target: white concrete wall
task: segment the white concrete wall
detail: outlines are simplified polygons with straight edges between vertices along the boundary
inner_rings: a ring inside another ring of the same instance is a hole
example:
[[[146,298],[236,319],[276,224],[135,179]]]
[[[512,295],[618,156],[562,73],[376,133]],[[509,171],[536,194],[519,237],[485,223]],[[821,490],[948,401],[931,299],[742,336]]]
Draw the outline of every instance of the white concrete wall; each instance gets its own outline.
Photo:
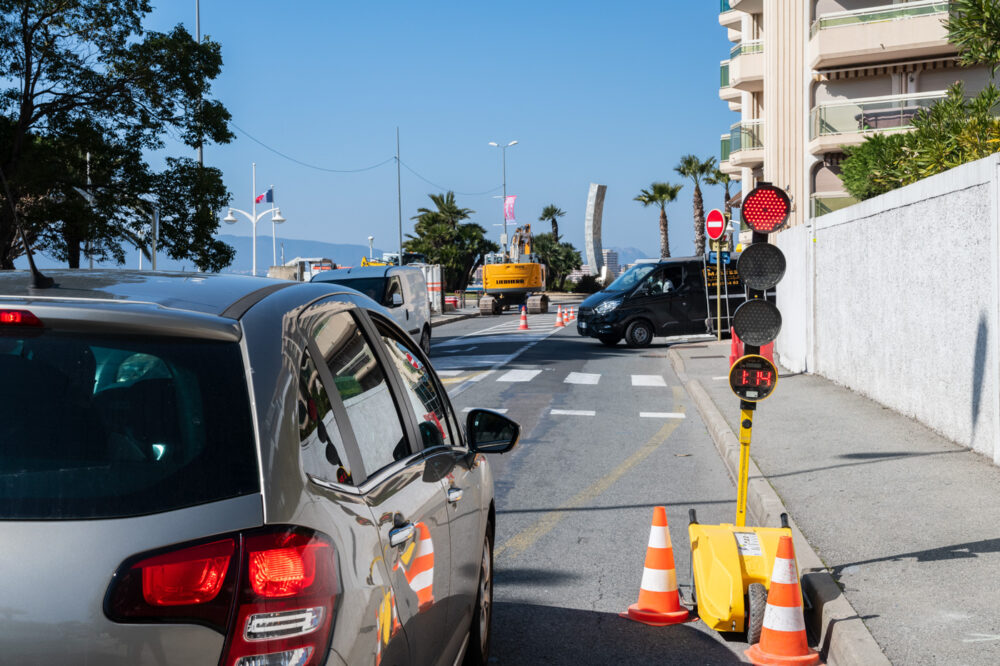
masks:
[[[957,443],[979,451],[1000,464],[998,386],[1000,382],[996,342],[998,327],[998,176],[1000,155],[995,155],[813,220],[802,228],[782,232],[777,239],[788,259],[789,269],[778,288],[778,303],[786,323],[776,345],[782,363],[790,370],[807,370],[827,377],[931,427]]]

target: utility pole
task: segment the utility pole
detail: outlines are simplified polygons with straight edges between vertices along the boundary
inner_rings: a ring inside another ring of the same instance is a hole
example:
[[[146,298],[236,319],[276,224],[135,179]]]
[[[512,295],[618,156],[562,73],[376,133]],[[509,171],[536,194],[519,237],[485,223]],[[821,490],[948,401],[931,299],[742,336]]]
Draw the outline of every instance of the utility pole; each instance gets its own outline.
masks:
[[[397,147],[396,155],[397,169],[397,191],[398,213],[398,226],[399,266],[403,265],[402,217],[401,208],[401,187],[400,164],[400,146],[399,129],[397,125],[396,131]]]
[[[196,8],[196,43],[200,46],[201,42],[200,19],[200,0],[195,0]],[[203,148],[202,135],[199,126],[198,145],[198,159],[200,168],[204,166],[203,155]],[[200,94],[199,96],[198,108],[199,106],[199,113],[202,108],[202,100]],[[199,69],[199,74],[201,74],[200,67]]]

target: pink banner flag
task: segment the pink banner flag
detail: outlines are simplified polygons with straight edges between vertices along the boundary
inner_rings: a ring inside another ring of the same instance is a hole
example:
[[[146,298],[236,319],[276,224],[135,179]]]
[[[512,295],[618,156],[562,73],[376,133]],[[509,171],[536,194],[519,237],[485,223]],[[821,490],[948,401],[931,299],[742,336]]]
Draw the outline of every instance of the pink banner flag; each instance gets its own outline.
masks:
[[[504,203],[504,217],[505,221],[510,220],[512,221],[515,220],[514,210],[514,206],[516,198],[516,195],[510,195],[506,197]]]

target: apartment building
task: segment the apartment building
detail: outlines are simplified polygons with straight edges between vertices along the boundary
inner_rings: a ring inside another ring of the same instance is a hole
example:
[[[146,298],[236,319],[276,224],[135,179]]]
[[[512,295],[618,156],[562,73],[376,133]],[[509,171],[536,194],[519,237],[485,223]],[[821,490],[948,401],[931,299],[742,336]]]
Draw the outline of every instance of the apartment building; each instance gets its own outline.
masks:
[[[611,277],[617,277],[620,272],[620,268],[618,254],[616,251],[607,249],[602,249],[603,263],[607,267],[606,274]]]
[[[967,68],[958,66],[955,48],[948,42],[945,24],[950,3],[945,0],[878,1],[866,0],[720,0],[719,22],[733,44],[729,58],[720,64],[720,97],[740,117],[721,138],[720,168],[740,182],[745,194],[761,179],[787,189],[793,201],[791,226],[855,202],[845,191],[839,176],[845,146],[859,145],[872,132],[906,132],[915,113],[945,96],[946,89],[958,80],[964,81],[967,94],[976,95],[989,81],[988,67]]]

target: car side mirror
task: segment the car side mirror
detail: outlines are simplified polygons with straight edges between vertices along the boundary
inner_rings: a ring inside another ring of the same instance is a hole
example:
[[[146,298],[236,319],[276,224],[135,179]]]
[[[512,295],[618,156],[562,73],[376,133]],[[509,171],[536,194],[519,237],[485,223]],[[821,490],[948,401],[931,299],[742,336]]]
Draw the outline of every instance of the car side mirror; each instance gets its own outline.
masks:
[[[403,299],[401,294],[397,292],[393,292],[391,299],[392,305],[394,307],[399,306],[403,304]]]
[[[518,441],[521,428],[519,424],[499,413],[484,409],[473,409],[468,414],[466,424],[466,433],[470,451],[477,453],[505,453],[514,448]]]

